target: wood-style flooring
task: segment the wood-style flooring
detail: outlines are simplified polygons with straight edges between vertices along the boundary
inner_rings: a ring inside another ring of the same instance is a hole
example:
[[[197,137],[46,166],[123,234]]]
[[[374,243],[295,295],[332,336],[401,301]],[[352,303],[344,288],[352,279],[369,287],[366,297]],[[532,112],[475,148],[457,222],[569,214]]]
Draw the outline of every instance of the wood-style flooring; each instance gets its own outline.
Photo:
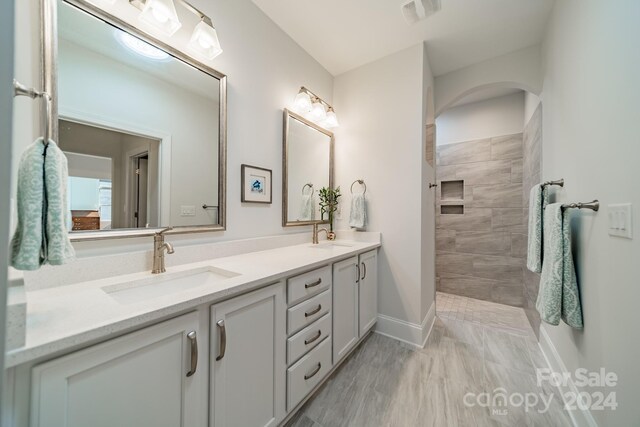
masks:
[[[390,338],[373,333],[348,358],[286,426],[288,427],[377,426],[433,426],[438,427],[461,426],[509,426],[572,427],[569,415],[564,410],[558,390],[547,384],[537,385],[536,368],[548,367],[522,309],[438,292],[436,301],[437,315],[433,329],[424,349],[417,349]],[[516,405],[500,406],[500,401],[494,406],[466,406],[465,401],[473,404],[481,393],[489,393],[492,397],[501,393],[508,397],[514,394],[552,396],[548,410],[543,412],[543,403],[527,410],[516,401]]]

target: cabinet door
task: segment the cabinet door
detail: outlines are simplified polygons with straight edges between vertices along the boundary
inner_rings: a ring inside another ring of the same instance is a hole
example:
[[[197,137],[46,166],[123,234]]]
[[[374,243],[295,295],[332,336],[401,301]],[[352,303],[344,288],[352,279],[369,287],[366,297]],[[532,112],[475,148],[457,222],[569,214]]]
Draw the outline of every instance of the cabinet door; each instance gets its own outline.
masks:
[[[360,263],[359,301],[359,336],[363,336],[376,322],[377,318],[377,250],[373,250],[360,255],[359,257]]]
[[[358,327],[358,274],[357,270],[358,260],[357,256],[334,264],[333,271],[333,364],[336,364],[355,345],[359,338]]]
[[[196,374],[186,377],[191,368],[192,346],[199,336],[198,315],[194,312],[37,366],[32,371],[31,426],[44,427],[131,427],[152,426],[157,427],[204,426],[206,422],[206,399],[199,400],[206,391],[206,375],[196,369]],[[207,364],[205,350],[200,352],[199,366]],[[190,332],[195,332],[195,340],[188,338]]]
[[[212,365],[211,400],[210,405],[212,425],[216,427],[252,427],[275,426],[283,419],[285,408],[285,377],[286,373],[285,350],[286,343],[285,326],[286,306],[284,300],[285,290],[283,282],[218,304],[212,306],[211,338],[211,361]]]

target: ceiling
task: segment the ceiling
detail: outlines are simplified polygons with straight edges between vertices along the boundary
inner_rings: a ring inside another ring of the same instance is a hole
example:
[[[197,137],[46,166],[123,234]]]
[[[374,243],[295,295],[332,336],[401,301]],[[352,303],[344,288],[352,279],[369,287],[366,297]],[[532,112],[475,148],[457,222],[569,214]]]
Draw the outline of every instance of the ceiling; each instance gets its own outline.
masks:
[[[401,6],[408,0],[252,0],[256,5],[332,74],[337,75],[427,40],[428,56],[433,73],[437,76],[541,42],[554,0],[441,0],[442,9],[434,15],[411,26],[407,24],[401,13]]]
[[[511,95],[519,93],[523,93],[524,91],[520,89],[499,87],[495,87],[486,89],[475,91],[457,101],[448,108],[450,108],[482,101],[500,97],[505,96]]]

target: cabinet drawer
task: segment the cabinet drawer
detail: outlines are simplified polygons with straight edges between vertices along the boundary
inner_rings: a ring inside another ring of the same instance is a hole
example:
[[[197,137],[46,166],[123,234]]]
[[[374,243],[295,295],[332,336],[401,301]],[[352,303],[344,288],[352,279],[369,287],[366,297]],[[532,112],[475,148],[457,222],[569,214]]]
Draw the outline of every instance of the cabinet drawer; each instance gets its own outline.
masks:
[[[331,290],[326,291],[303,302],[287,310],[287,334],[290,335],[309,325],[321,317],[330,310],[332,305]]]
[[[297,303],[313,295],[315,295],[329,288],[332,279],[330,266],[327,266],[287,279],[287,302],[289,306]]]
[[[331,369],[331,337],[327,338],[298,362],[287,370],[287,410],[290,411],[305,397],[310,393],[313,389],[327,374]]]
[[[331,311],[310,325],[287,340],[287,363],[290,365],[316,346],[331,334],[331,326],[332,324]]]

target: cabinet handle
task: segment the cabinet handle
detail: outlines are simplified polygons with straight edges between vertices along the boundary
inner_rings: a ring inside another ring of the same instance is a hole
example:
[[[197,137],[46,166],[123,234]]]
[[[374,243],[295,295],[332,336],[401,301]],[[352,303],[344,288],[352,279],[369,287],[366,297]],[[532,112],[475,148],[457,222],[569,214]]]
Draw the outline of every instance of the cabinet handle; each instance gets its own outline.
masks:
[[[320,285],[322,283],[322,279],[320,278],[318,278],[318,280],[314,282],[310,283],[306,283],[305,285],[305,289],[311,288]]]
[[[310,374],[304,376],[304,379],[307,380],[311,378],[317,374],[321,369],[321,363],[319,362],[315,370]]]
[[[322,308],[321,304],[319,304],[316,309],[313,310],[308,312],[305,312],[305,317],[308,317],[313,315],[319,312]]]
[[[355,266],[357,271],[356,278],[356,283],[360,281],[360,273],[361,273],[360,269],[360,265],[356,263]]]
[[[322,333],[321,330],[318,330],[317,335],[312,338],[308,339],[304,341],[305,345],[308,345],[314,342],[321,337]]]
[[[226,334],[226,329],[224,320],[220,320],[216,323],[219,329],[220,333],[220,341],[219,354],[216,358],[216,361],[219,361],[223,359],[225,355],[226,351],[226,343],[227,339]]]
[[[196,333],[195,331],[192,331],[187,334],[187,338],[188,338],[190,342],[191,354],[191,364],[190,371],[185,376],[190,377],[196,373],[198,362],[198,347]]]
[[[366,278],[367,272],[366,265],[364,262],[360,264],[362,264],[363,271],[363,275],[361,279],[362,280],[364,280]]]

